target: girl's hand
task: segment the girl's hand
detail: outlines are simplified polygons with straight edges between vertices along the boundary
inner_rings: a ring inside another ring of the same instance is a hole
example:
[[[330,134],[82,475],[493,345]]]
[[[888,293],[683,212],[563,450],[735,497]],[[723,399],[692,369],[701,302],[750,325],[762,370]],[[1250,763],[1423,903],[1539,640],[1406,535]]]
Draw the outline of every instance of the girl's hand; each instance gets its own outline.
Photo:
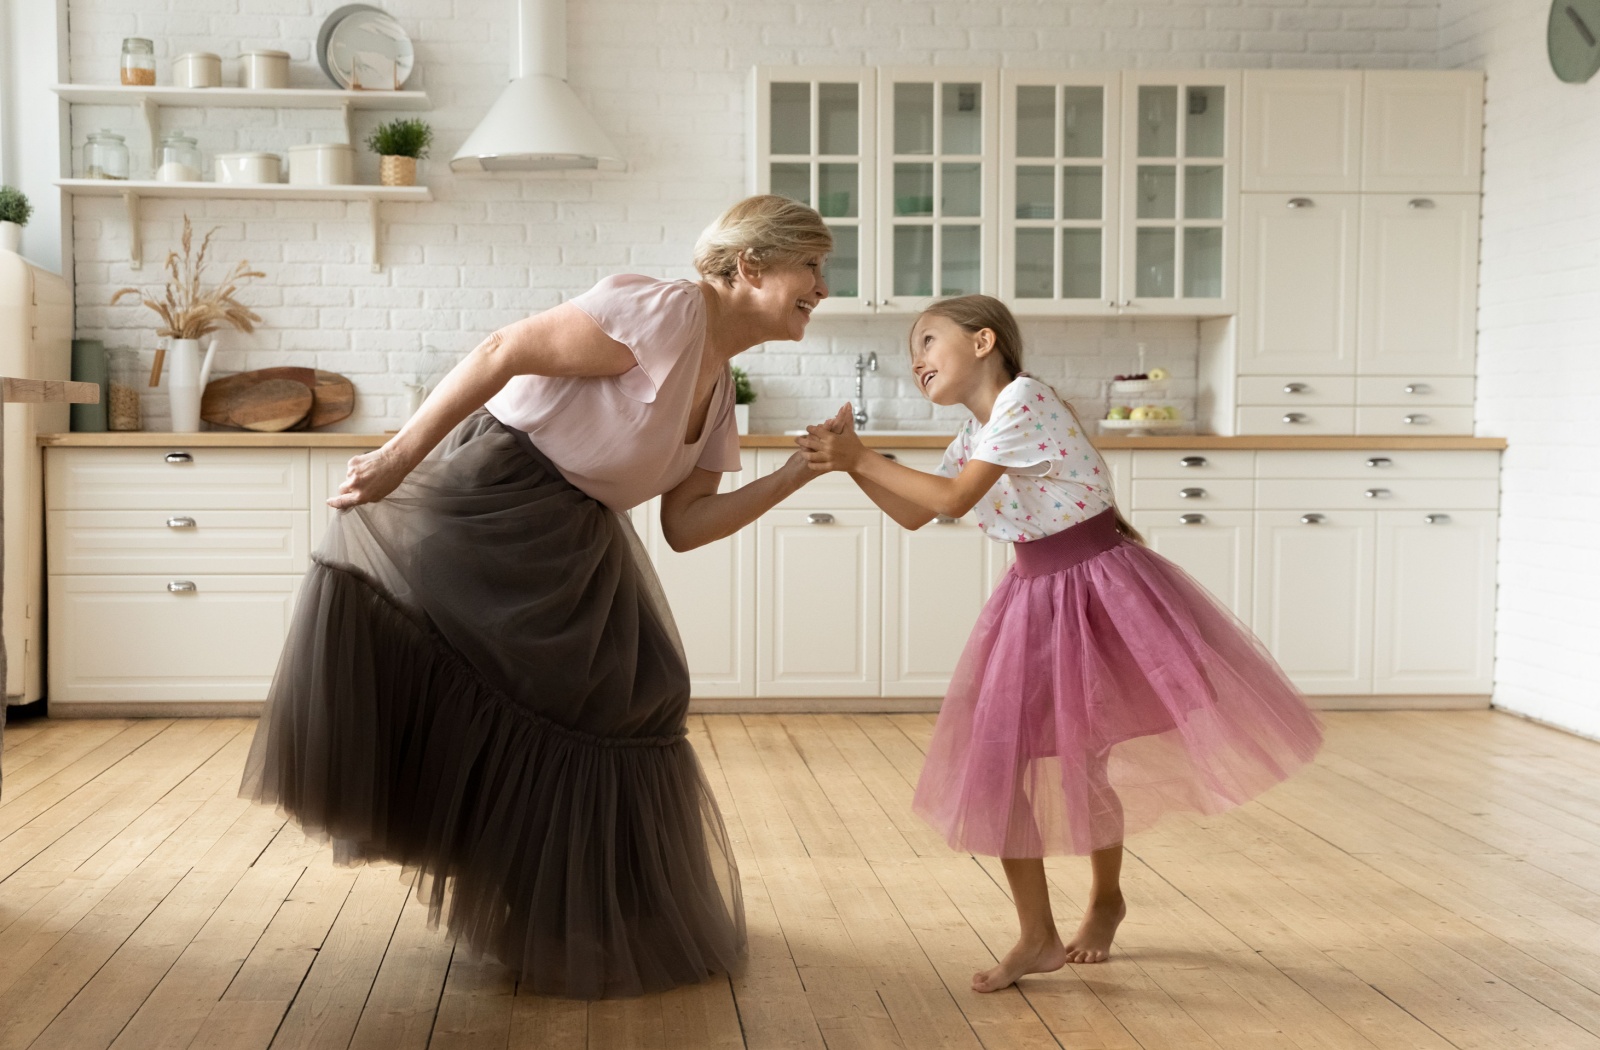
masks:
[[[806,451],[802,447],[791,455],[784,468],[794,475],[798,483],[802,485],[827,472],[826,468],[815,466],[808,462]],[[842,431],[851,417],[846,406],[835,417],[820,425],[836,433]],[[803,436],[797,439],[797,446],[807,439]]]
[[[326,500],[329,506],[342,510],[383,499],[399,486],[412,469],[412,465],[404,462],[401,456],[384,446],[372,452],[355,456],[349,461],[347,474],[339,489],[339,494]]]
[[[809,426],[806,434],[796,441],[804,451],[807,462],[813,470],[821,472],[854,470],[865,449],[854,429],[853,405],[846,403],[835,418],[828,423]]]

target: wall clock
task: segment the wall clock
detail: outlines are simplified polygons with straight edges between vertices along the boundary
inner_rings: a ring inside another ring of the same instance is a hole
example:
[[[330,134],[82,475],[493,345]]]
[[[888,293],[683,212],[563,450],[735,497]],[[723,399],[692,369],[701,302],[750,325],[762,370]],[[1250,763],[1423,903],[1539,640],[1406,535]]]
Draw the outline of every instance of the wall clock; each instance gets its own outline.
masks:
[[[1547,32],[1548,55],[1553,70],[1560,80],[1570,83],[1585,83],[1600,69],[1600,0],[1554,0],[1549,17]]]

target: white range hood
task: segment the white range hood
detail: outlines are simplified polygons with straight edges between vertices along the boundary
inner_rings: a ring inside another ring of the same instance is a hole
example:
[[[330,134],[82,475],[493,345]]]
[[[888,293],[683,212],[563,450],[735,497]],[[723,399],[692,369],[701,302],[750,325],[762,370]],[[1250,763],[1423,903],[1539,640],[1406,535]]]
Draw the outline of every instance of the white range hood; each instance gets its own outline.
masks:
[[[582,105],[566,82],[566,0],[516,0],[513,42],[513,79],[449,163],[453,172],[514,172],[572,169],[625,170],[626,165],[614,144]]]

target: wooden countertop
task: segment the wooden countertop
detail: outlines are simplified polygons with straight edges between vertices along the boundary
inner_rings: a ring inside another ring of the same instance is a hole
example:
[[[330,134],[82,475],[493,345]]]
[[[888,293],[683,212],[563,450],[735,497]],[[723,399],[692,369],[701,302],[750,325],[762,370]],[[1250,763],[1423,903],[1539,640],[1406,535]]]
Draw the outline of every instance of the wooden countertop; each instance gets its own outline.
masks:
[[[1126,449],[1176,450],[1355,450],[1378,449],[1411,450],[1503,450],[1508,446],[1505,438],[1460,436],[1271,436],[1174,435],[1154,437],[1103,435],[1094,441],[1101,450]],[[389,435],[322,432],[255,433],[242,431],[216,431],[185,434],[142,432],[122,432],[40,434],[39,444],[54,447],[154,447],[331,448],[370,449],[381,445]],[[944,449],[950,438],[923,434],[900,436],[877,434],[862,439],[871,448]],[[741,437],[742,448],[792,448],[793,436],[758,434]]]

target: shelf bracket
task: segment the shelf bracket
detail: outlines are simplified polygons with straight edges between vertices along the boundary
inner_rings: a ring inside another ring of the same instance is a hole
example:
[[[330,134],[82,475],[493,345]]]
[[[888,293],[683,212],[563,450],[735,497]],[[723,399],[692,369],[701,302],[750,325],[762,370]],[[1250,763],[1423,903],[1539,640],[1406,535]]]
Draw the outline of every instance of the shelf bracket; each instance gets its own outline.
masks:
[[[155,100],[147,95],[141,97],[139,107],[148,145],[150,170],[155,171],[160,165],[158,136],[160,126],[159,107]]]
[[[380,253],[379,200],[375,197],[368,200],[368,213],[369,223],[371,271],[375,273],[383,272]]]
[[[346,144],[354,146],[352,117],[353,105],[351,101],[347,99],[342,102],[342,118]]]
[[[142,268],[142,242],[140,218],[140,197],[131,191],[122,194],[127,214],[129,247],[129,259],[130,267],[137,270]]]

